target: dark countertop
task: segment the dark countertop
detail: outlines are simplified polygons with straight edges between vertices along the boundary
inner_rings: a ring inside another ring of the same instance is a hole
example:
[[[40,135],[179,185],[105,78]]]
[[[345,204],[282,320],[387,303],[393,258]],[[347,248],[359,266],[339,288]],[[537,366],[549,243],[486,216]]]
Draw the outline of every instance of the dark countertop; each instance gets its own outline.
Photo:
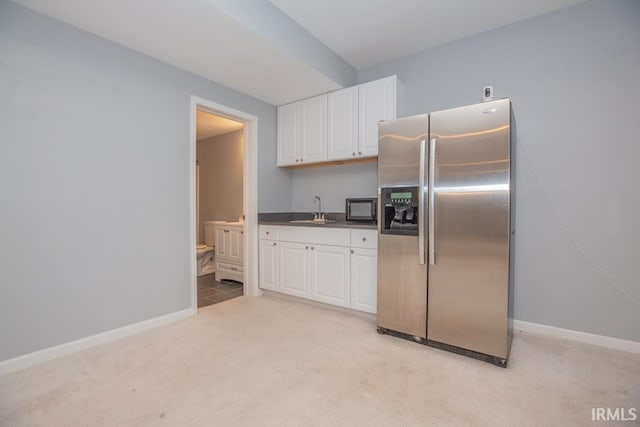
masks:
[[[377,230],[377,223],[368,222],[345,221],[345,213],[325,213],[325,217],[330,220],[335,220],[336,222],[323,224],[303,223],[290,223],[290,220],[313,219],[313,213],[305,212],[306,213],[292,212],[285,212],[281,213],[258,213],[258,224],[263,225],[292,226],[297,226],[321,228],[347,228],[368,229]]]

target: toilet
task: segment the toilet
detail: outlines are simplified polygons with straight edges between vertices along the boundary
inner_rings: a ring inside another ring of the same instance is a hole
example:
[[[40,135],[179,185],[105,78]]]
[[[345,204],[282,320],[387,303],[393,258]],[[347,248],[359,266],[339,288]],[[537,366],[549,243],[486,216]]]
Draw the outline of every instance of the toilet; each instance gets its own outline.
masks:
[[[215,273],[215,226],[212,221],[204,221],[205,240],[205,244],[197,244],[196,248],[197,258],[197,275],[198,277],[209,274]]]

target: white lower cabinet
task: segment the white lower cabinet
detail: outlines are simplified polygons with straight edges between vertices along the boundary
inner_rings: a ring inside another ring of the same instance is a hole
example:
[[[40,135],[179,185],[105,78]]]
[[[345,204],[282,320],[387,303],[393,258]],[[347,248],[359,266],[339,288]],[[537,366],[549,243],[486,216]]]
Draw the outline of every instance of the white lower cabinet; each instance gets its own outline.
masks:
[[[350,306],[354,309],[371,313],[376,313],[377,299],[377,249],[371,249],[355,248],[351,250],[351,279],[350,277],[351,285]]]
[[[308,297],[309,292],[309,288],[308,284],[310,279],[309,257],[307,255],[309,246],[302,243],[279,242],[280,249],[279,251],[280,261],[279,265],[280,287],[281,292],[292,295],[302,297]]]
[[[314,245],[311,248],[311,295],[312,299],[330,304],[346,307],[350,307],[350,257],[349,248],[343,247],[322,246]]]
[[[275,291],[279,291],[279,261],[280,263],[279,248],[277,242],[272,240],[260,240],[259,245],[259,283],[261,288]]]
[[[377,230],[355,230],[332,228],[316,228],[285,226],[262,226],[260,232],[261,239],[259,245],[259,276],[261,288],[334,305],[372,313],[376,313],[377,251]]]

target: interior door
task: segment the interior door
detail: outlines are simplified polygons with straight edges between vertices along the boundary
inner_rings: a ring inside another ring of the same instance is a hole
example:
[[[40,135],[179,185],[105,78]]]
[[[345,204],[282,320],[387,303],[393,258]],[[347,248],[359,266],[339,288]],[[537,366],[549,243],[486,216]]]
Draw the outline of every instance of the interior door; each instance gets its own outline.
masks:
[[[508,298],[510,219],[510,101],[506,99],[430,114],[430,152],[435,151],[431,164],[436,166],[430,175],[436,182],[428,182],[433,195],[430,211],[433,215],[433,246],[429,247],[427,339],[498,357],[506,358],[508,350]]]

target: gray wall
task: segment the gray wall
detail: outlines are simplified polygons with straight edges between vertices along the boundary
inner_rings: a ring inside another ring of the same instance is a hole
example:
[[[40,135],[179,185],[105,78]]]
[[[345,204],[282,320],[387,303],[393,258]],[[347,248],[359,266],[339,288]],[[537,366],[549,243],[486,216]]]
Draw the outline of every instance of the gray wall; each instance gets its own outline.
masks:
[[[258,150],[259,211],[268,212],[291,208],[291,172],[276,168],[275,107],[5,1],[0,0],[0,361],[9,358],[187,308],[190,304],[189,269],[189,147],[190,95],[195,95],[258,116]]]
[[[636,0],[599,0],[586,3],[466,39],[395,61],[360,70],[359,81],[366,81],[396,73],[405,86],[406,110],[410,115],[474,103],[480,100],[483,85],[494,85],[497,97],[511,96],[517,121],[517,175],[515,317],[522,320],[632,340],[640,341],[640,284],[637,261],[640,250],[640,193],[637,188],[639,182],[640,134],[640,3]],[[294,175],[294,189],[299,185]]]
[[[200,221],[198,241],[204,244],[204,221],[212,220],[227,221],[237,221],[243,214],[243,129],[234,131],[197,141],[196,157],[199,165],[200,175],[200,185],[199,189],[200,195],[199,205],[200,209],[199,217]]]
[[[377,197],[377,161],[369,163],[362,163],[328,166],[292,170],[292,212],[313,212],[317,207],[314,203],[314,195],[321,196],[323,212],[345,212],[345,198],[352,197]]]

